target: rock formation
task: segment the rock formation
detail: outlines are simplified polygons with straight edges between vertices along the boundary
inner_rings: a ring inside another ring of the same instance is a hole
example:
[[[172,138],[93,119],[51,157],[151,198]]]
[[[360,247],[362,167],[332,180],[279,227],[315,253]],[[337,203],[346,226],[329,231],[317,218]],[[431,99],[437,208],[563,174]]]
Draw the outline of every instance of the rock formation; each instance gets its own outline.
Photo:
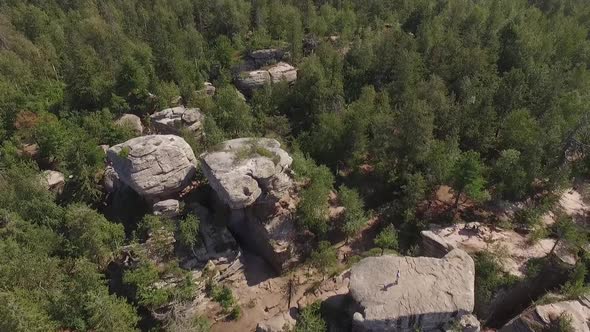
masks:
[[[63,173],[56,171],[50,170],[46,170],[42,172],[42,182],[45,187],[50,191],[57,194],[62,194],[65,184],[65,178]]]
[[[202,262],[206,262],[211,260],[215,260],[223,257],[231,259],[238,255],[238,246],[234,238],[225,225],[216,221],[214,217],[206,207],[196,203],[192,203],[188,210],[195,213],[200,221],[199,233],[200,233],[203,245],[195,252],[197,259]]]
[[[136,135],[141,135],[143,132],[143,127],[141,121],[141,120],[137,115],[131,114],[123,114],[115,123],[116,125],[130,128]]]
[[[196,170],[197,161],[191,148],[182,138],[172,135],[151,135],[134,138],[110,148],[107,153],[107,158],[116,172],[119,179],[146,199],[154,201],[167,198],[180,191],[188,185]]]
[[[291,263],[294,256],[293,239],[296,234],[292,217],[294,206],[290,197],[290,189],[294,186],[288,172],[293,159],[280,146],[276,140],[263,138],[241,138],[223,142],[216,151],[206,153],[201,156],[203,172],[222,203],[229,211],[229,228],[245,243],[251,246],[274,267],[279,270]]]
[[[281,62],[268,68],[268,72],[269,72],[272,83],[278,83],[284,81],[290,83],[296,81],[297,77],[297,71],[294,67],[289,64],[284,62]]]
[[[573,331],[586,332],[590,332],[588,324],[590,320],[590,296],[586,295],[581,297],[577,300],[559,302],[543,305],[535,306],[526,310],[520,315],[512,320],[499,330],[502,332],[524,332],[547,331],[556,331],[555,326],[559,324],[559,319],[569,319]]]
[[[289,64],[284,62],[281,62],[270,66],[255,70],[241,72],[236,80],[237,87],[247,94],[251,94],[253,90],[258,89],[272,83],[286,82],[290,83],[296,81],[297,77],[297,69]]]
[[[151,122],[158,133],[165,134],[180,134],[181,130],[185,128],[192,132],[197,132],[201,131],[202,123],[204,117],[198,108],[186,108],[183,106],[177,106],[177,107],[165,109],[155,113],[150,116]]]
[[[243,92],[249,96],[253,91],[266,85],[274,83],[285,82],[291,83],[297,79],[297,69],[284,61],[288,57],[286,53],[281,50],[275,49],[266,49],[251,52],[245,59],[245,61],[235,70],[239,73],[235,80],[236,86]]]
[[[169,199],[161,201],[153,204],[152,209],[154,215],[161,215],[166,217],[173,218],[179,215],[180,211],[180,202],[175,199]]]
[[[431,257],[441,258],[454,249],[449,243],[438,235],[431,231],[421,231],[422,243],[422,251],[424,256]]]
[[[357,307],[353,319],[353,331],[413,331],[417,328],[424,331],[434,330],[449,322],[470,314],[474,307],[474,261],[465,251],[455,249],[441,259],[425,257],[406,257],[386,256],[365,258],[351,268],[350,293]],[[396,275],[399,270],[400,278],[396,281]]]

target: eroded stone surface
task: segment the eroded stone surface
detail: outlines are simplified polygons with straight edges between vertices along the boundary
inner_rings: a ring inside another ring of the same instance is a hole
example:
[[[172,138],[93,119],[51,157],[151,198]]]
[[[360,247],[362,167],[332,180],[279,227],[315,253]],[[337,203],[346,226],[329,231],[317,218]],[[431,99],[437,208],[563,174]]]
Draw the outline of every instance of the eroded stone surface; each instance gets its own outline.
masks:
[[[240,72],[239,76],[236,80],[237,87],[246,93],[250,94],[254,90],[261,88],[271,83],[275,84],[281,82],[286,82],[291,83],[297,80],[297,69],[284,61],[261,68],[257,68],[256,70],[248,70]]]
[[[277,83],[285,81],[290,83],[295,81],[297,78],[297,69],[289,64],[284,62],[281,62],[268,68],[268,71],[270,75],[272,83]]]
[[[133,189],[142,196],[149,199],[165,198],[183,189],[194,175],[197,161],[191,148],[185,140],[177,136],[171,135],[149,135],[135,138],[112,147],[107,151],[107,156],[120,180]]]
[[[203,170],[211,186],[223,201],[232,209],[243,209],[256,201],[263,191],[270,193],[283,192],[290,184],[290,179],[284,173],[292,162],[292,158],[280,147],[280,143],[274,139],[262,138],[241,138],[222,142],[217,150],[201,155]]]
[[[192,132],[197,132],[201,130],[204,117],[198,108],[187,108],[183,106],[178,106],[176,107],[170,108],[154,113],[150,117],[155,129],[160,133],[167,134],[179,134],[182,129],[185,128]]]
[[[354,331],[413,331],[416,326],[426,331],[430,330],[472,311],[474,306],[474,261],[465,251],[455,249],[441,259],[425,257],[406,257],[386,256],[366,258],[351,268],[350,287],[350,294],[359,307],[354,316]],[[399,282],[396,284],[396,273],[400,272]]]
[[[526,310],[520,315],[512,320],[503,327],[499,332],[520,332],[545,331],[549,331],[551,326],[557,324],[557,322],[562,315],[567,315],[571,320],[573,331],[590,332],[588,325],[588,321],[590,321],[590,300],[588,296],[583,296],[577,300],[557,302],[545,305],[541,305],[530,308]]]

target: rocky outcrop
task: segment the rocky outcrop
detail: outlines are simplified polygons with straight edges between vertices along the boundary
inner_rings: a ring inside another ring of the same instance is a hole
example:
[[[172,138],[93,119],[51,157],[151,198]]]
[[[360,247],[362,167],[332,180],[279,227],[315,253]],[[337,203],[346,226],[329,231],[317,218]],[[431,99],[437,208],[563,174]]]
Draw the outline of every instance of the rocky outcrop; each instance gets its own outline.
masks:
[[[421,231],[422,243],[422,251],[424,256],[440,258],[444,257],[444,256],[455,248],[438,235],[430,231]]]
[[[263,191],[268,194],[279,195],[290,186],[290,177],[285,173],[292,163],[292,158],[280,147],[280,143],[274,139],[260,138],[241,138],[222,142],[216,151],[206,153],[201,156],[203,170],[211,186],[225,203],[232,209],[241,209],[251,205],[259,198]]]
[[[294,206],[290,190],[293,186],[289,169],[292,159],[276,140],[264,138],[240,138],[221,143],[216,151],[206,153],[201,156],[203,172],[224,207],[228,209],[228,225],[234,234],[244,243],[249,246],[279,271],[293,262],[294,252],[293,241],[296,234],[293,220]]]
[[[417,328],[424,331],[429,331],[437,329],[444,324],[470,314],[474,307],[474,261],[465,251],[455,249],[441,259],[425,257],[406,257],[386,256],[365,258],[351,268],[350,294],[357,307],[353,319],[353,331],[413,331]],[[396,275],[399,270],[400,278],[396,281]]]
[[[183,106],[176,106],[178,107],[169,108],[155,113],[150,116],[151,121],[156,131],[162,134],[180,134],[181,130],[185,128],[192,132],[200,132],[202,128],[203,115],[198,108],[186,108]]]
[[[245,63],[238,69],[239,73],[236,78],[236,85],[243,93],[250,94],[255,90],[263,87],[269,84],[283,82],[293,83],[297,78],[297,69],[288,63],[281,61],[283,57],[282,51],[274,50],[259,50],[250,54]]]
[[[175,199],[169,199],[167,200],[160,201],[152,205],[152,210],[154,215],[160,215],[165,217],[174,218],[180,214],[180,202]]]
[[[46,170],[42,172],[42,182],[46,189],[54,193],[58,194],[62,194],[65,184],[65,178],[63,173],[56,171],[50,170]]]
[[[583,296],[577,300],[557,302],[549,304],[535,306],[526,310],[520,315],[512,320],[499,330],[502,332],[515,332],[558,331],[554,328],[559,324],[560,319],[569,319],[573,331],[586,332],[590,332],[588,324],[590,320],[590,296]]]
[[[185,140],[177,136],[171,135],[151,135],[134,138],[110,148],[107,153],[107,157],[120,180],[146,199],[154,201],[167,198],[180,191],[186,187],[195,173],[197,160],[191,148]]]
[[[143,132],[143,127],[141,121],[141,120],[137,115],[131,114],[123,114],[115,123],[116,125],[129,128],[130,129],[137,135],[141,135]]]
[[[236,80],[236,84],[239,89],[247,93],[250,93],[254,90],[265,86],[266,85],[271,83],[271,78],[270,74],[268,70],[255,70],[249,71],[241,72]]]
[[[287,82],[290,83],[296,81],[297,77],[297,71],[294,67],[289,64],[284,62],[281,62],[277,64],[268,68],[268,71],[270,75],[271,81],[273,83]]]

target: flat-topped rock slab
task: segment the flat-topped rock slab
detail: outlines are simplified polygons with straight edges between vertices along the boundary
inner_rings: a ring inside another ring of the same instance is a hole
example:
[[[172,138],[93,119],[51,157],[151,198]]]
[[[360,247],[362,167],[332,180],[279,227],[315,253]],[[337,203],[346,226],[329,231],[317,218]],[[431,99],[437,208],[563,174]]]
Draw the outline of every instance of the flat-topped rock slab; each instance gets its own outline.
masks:
[[[354,316],[354,331],[413,331],[416,326],[427,331],[471,312],[474,306],[474,261],[465,251],[455,249],[441,259],[426,257],[408,257],[386,256],[365,258],[351,268],[350,293],[358,308]],[[401,278],[396,282],[398,270]]]

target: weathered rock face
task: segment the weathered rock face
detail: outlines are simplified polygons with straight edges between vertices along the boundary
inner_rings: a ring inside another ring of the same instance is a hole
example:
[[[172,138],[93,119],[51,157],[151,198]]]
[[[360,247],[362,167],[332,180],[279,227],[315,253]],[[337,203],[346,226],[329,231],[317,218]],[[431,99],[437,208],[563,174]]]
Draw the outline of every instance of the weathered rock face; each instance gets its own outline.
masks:
[[[112,193],[116,191],[120,188],[121,188],[122,184],[117,173],[112,166],[107,166],[104,173],[103,178],[103,186],[105,191],[109,193]]]
[[[275,84],[281,82],[286,82],[291,83],[297,80],[297,69],[289,64],[284,62],[280,62],[275,64],[254,70],[248,70],[242,71],[236,79],[236,86],[245,93],[250,94],[255,90],[263,87],[271,83]]]
[[[268,70],[255,70],[253,71],[241,72],[236,82],[239,89],[245,92],[249,93],[254,90],[265,86],[266,85],[271,83],[271,78],[270,74]]]
[[[421,231],[422,243],[423,256],[440,258],[444,257],[448,253],[455,248],[438,235],[430,231]]]
[[[297,77],[297,71],[294,67],[289,64],[284,62],[281,62],[277,64],[268,68],[268,71],[270,75],[272,83],[278,83],[284,81],[290,83],[296,81]]]
[[[179,215],[180,211],[180,204],[178,200],[172,199],[160,201],[152,205],[152,210],[154,215],[161,215],[166,217],[173,218]]]
[[[163,134],[180,134],[181,129],[185,128],[192,132],[199,132],[202,127],[203,115],[198,108],[186,108],[183,106],[177,106],[179,107],[170,108],[154,113],[150,117],[156,131]]]
[[[292,158],[280,147],[280,143],[274,139],[260,138],[241,138],[223,142],[217,151],[206,153],[201,156],[203,161],[202,166],[211,186],[223,201],[232,209],[242,209],[254,203],[263,192],[275,194],[282,192],[290,187],[290,178],[284,173],[292,163]]]
[[[501,328],[499,332],[523,332],[546,331],[552,331],[551,327],[556,325],[559,319],[564,315],[570,318],[573,331],[590,332],[588,321],[590,321],[590,299],[588,295],[572,301],[565,301],[544,305],[536,306],[528,309]]]
[[[119,118],[115,123],[116,125],[120,126],[124,126],[130,128],[135,134],[140,135],[143,133],[143,127],[141,121],[141,119],[137,116],[133,114],[125,114]]]
[[[469,314],[474,308],[474,261],[465,251],[455,249],[441,259],[424,257],[406,257],[386,256],[366,258],[351,268],[350,293],[358,308],[353,317],[353,331],[412,331],[416,328],[426,331],[434,330],[448,322]],[[399,282],[396,284],[396,273],[400,272]]]
[[[107,151],[107,156],[120,180],[148,200],[157,200],[161,198],[168,198],[188,185],[196,170],[196,159],[191,148],[185,140],[177,136],[171,135],[149,135],[135,138],[112,147]]]
[[[296,234],[293,220],[294,204],[290,204],[290,190],[294,184],[288,174],[292,159],[276,140],[263,138],[240,138],[221,143],[217,151],[206,153],[201,156],[203,171],[213,189],[224,206],[228,208],[228,226],[236,236],[269,262],[275,269],[280,270],[292,263],[294,255],[293,241]]]
[[[48,190],[58,194],[62,194],[65,184],[65,178],[63,173],[51,170],[46,170],[42,172],[42,182]]]

